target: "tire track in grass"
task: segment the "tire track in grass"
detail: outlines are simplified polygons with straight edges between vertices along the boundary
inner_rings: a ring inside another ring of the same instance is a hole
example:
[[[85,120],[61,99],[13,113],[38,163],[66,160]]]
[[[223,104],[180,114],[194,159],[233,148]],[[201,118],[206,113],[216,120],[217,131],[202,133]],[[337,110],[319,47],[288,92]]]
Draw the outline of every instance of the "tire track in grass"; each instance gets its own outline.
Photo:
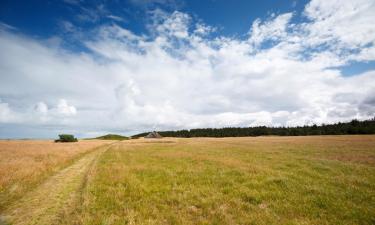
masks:
[[[118,142],[117,142],[104,146],[94,151],[89,153],[70,166],[60,171],[56,174],[49,178],[42,184],[32,191],[28,193],[18,201],[8,207],[0,218],[0,224],[29,225],[56,224],[59,220],[59,216],[75,208],[74,204],[80,204],[79,198],[81,194],[80,191],[86,180],[89,169],[100,156],[102,154]]]

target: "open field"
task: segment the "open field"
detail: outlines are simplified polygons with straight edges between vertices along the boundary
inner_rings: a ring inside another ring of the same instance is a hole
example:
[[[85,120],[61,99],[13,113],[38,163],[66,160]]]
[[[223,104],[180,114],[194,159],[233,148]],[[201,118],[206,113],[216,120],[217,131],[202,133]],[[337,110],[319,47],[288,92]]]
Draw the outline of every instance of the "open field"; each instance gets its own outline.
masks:
[[[4,220],[13,224],[375,224],[375,136],[363,136],[270,137],[234,138],[202,138],[182,139],[166,138],[158,140],[148,140],[142,139],[117,142],[100,147],[81,157],[69,166],[52,175],[36,188],[28,192],[18,201],[11,202],[2,213]],[[48,197],[44,196],[48,189]]]
[[[71,163],[76,159],[95,148],[104,144],[111,143],[110,141],[82,141],[75,143],[55,143],[50,140],[22,140],[16,141],[0,140],[0,210],[1,210],[10,203],[9,202],[19,198],[28,191],[39,184],[47,177]]]

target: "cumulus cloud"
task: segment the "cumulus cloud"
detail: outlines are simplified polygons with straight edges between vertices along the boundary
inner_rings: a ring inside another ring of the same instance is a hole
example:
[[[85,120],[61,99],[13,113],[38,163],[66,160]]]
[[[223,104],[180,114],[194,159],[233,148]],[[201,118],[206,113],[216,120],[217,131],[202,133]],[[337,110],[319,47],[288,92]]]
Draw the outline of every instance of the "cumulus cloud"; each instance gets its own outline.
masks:
[[[349,1],[344,1],[334,0],[329,2],[321,0],[313,0],[306,6],[305,13],[310,20],[313,22],[308,24],[306,29],[310,32],[309,36],[313,39],[315,44],[326,42],[336,41],[339,47],[348,48],[356,48],[365,46],[369,44],[374,44],[375,36],[374,38],[375,28],[372,23],[375,19],[375,14],[373,13],[375,9],[375,2],[367,0]]]
[[[9,104],[1,101],[0,99],[0,122],[3,123],[8,123],[14,121],[15,117],[13,113],[9,107]]]
[[[169,15],[159,9],[152,11],[151,12],[153,23],[151,27],[150,25],[150,30],[156,32],[156,35],[163,37],[173,37],[179,39],[184,39],[188,37],[189,33],[188,29],[190,24],[191,19],[189,15],[178,11],[176,11]]]
[[[46,124],[50,126],[63,126],[84,134],[103,131],[115,131],[131,133],[153,129],[173,129],[205,127],[271,125],[298,125],[316,123],[326,123],[349,120],[353,118],[364,119],[374,116],[375,70],[348,77],[343,76],[340,70],[332,67],[346,64],[351,60],[363,61],[373,59],[374,30],[373,13],[369,13],[374,4],[370,1],[363,1],[361,5],[351,1],[327,2],[313,0],[306,7],[304,13],[309,21],[298,24],[292,24],[293,13],[274,15],[264,21],[259,19],[250,24],[248,37],[243,39],[218,36],[212,39],[206,35],[216,29],[200,22],[196,23],[188,14],[176,11],[170,14],[157,9],[150,13],[153,19],[148,26],[150,35],[138,35],[118,25],[104,25],[91,32],[95,34],[81,39],[83,45],[90,49],[92,53],[74,53],[61,48],[48,46],[45,42],[16,34],[6,30],[0,31],[0,96],[6,103],[0,103],[0,122],[10,121],[9,115],[14,113],[19,119],[19,124]]]
[[[56,109],[58,113],[63,115],[70,116],[75,115],[77,112],[76,108],[74,106],[68,105],[67,101],[64,99],[60,99],[57,105],[57,107]]]
[[[287,35],[287,31],[288,25],[293,14],[291,13],[286,13],[281,15],[280,15],[275,18],[271,18],[270,20],[263,22],[259,19],[255,20],[255,21],[252,26],[251,31],[251,35],[249,39],[250,42],[256,45],[258,45],[267,40],[271,40],[276,41],[286,37]]]
[[[205,25],[207,24],[197,23],[195,27],[194,33],[199,35],[203,35],[204,36],[216,31],[216,28],[211,26]]]

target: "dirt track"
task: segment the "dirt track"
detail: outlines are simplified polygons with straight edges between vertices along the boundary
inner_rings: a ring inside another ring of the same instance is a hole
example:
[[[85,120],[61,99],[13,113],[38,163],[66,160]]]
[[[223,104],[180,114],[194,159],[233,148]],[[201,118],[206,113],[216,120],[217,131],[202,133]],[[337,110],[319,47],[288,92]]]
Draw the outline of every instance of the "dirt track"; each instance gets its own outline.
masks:
[[[56,174],[49,178],[42,184],[34,190],[25,195],[24,197],[6,209],[0,220],[0,224],[28,225],[35,224],[55,224],[59,219],[59,215],[72,209],[75,201],[79,200],[80,191],[83,187],[86,175],[91,167],[94,166],[96,161],[102,153],[109,149],[113,144],[107,145],[87,154],[72,165],[60,171]]]

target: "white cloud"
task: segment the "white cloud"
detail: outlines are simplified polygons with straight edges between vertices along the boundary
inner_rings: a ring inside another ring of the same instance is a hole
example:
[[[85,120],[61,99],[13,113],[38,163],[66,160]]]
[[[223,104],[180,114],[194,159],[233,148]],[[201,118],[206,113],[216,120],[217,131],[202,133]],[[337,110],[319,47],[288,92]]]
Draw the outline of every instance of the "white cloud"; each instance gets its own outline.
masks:
[[[351,57],[353,51],[367,51],[366,49],[373,47],[375,43],[375,27],[373,23],[375,20],[375,0],[342,1],[336,0],[331,1],[313,0],[305,7],[305,15],[312,21],[304,25],[304,29],[307,33],[305,39],[306,44],[308,44],[313,47],[324,45],[332,51],[344,57]],[[365,53],[358,59],[363,59],[366,55]],[[373,60],[371,56],[367,60]]]
[[[16,123],[80,128],[77,132],[84,133],[106,131],[138,132],[153,129],[175,129],[201,127],[243,126],[264,125],[299,125],[309,123],[326,123],[347,120],[354,118],[364,119],[374,116],[375,70],[349,77],[342,76],[341,71],[332,67],[344,65],[350,60],[370,60],[374,35],[363,36],[364,33],[373,34],[374,24],[369,22],[373,16],[364,8],[357,8],[356,3],[337,1],[353,18],[344,17],[340,6],[329,4],[332,10],[322,2],[313,0],[305,9],[311,21],[301,24],[291,24],[292,13],[282,14],[263,21],[257,20],[253,24],[247,40],[219,36],[213,39],[204,35],[216,29],[201,23],[196,24],[189,15],[177,11],[171,14],[158,10],[152,12],[154,21],[149,27],[152,35],[138,35],[117,25],[110,25],[99,27],[80,40],[95,54],[68,52],[60,47],[47,45],[45,41],[39,41],[4,30],[0,32],[0,96],[6,103],[0,103],[1,124],[10,121],[10,114],[18,115],[11,120]],[[356,38],[340,30],[359,25],[359,21],[364,21],[360,28],[352,28]],[[272,41],[266,48],[261,48],[262,43]],[[348,24],[340,29],[342,19]],[[373,4],[363,2],[369,8]],[[326,27],[318,32],[323,23]],[[324,43],[326,48],[319,48]]]
[[[58,113],[63,115],[70,116],[75,115],[77,112],[76,108],[74,106],[68,105],[67,101],[64,99],[60,99],[57,105],[57,107],[56,109]]]
[[[278,40],[287,36],[287,30],[289,22],[293,15],[292,13],[286,13],[276,17],[262,23],[260,19],[255,20],[252,26],[250,34],[251,34],[250,38],[249,39],[250,43],[257,45],[258,45],[267,40],[277,41]]]
[[[107,18],[120,22],[123,22],[125,20],[123,18],[118,16],[112,15],[108,15]]]
[[[201,23],[197,23],[195,27],[194,33],[199,35],[203,35],[204,36],[209,34],[217,30],[215,29],[217,28],[209,26]]]
[[[164,13],[157,10],[158,11],[153,11],[154,15],[154,24],[152,28],[152,29],[156,31],[158,35],[183,39],[188,38],[189,34],[188,27],[191,20],[190,16],[184,13],[177,11],[173,12],[171,15],[167,15]]]
[[[349,59],[352,59],[356,61],[374,61],[375,59],[375,45],[372,46],[367,48],[365,48],[361,49],[359,54],[349,57]]]
[[[306,6],[305,13],[313,22],[308,24],[308,29],[312,36],[318,37],[319,40],[315,40],[318,42],[335,40],[341,42],[339,43],[351,48],[362,47],[370,43],[374,43],[375,37],[375,29],[373,22],[375,19],[375,2],[368,0],[345,1],[335,0],[331,1],[313,0]]]
[[[36,112],[42,114],[42,115],[46,115],[48,112],[48,105],[47,107],[46,103],[42,102],[38,102],[35,106],[34,109]]]
[[[15,116],[14,114],[9,107],[9,104],[1,101],[1,98],[0,100],[0,122],[3,123],[9,123],[14,121],[15,120]]]

